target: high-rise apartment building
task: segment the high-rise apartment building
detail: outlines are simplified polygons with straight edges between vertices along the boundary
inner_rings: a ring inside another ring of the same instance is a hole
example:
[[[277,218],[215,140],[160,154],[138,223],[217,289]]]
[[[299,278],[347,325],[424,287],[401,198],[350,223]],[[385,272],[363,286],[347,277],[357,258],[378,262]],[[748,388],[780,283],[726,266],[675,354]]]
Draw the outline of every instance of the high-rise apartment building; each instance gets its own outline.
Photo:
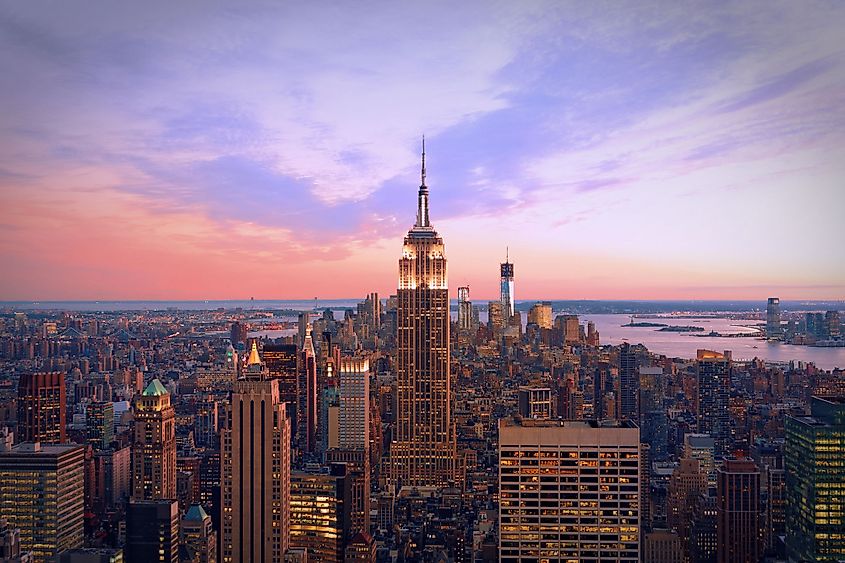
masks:
[[[64,378],[64,374],[59,372],[44,372],[21,374],[18,385],[18,417],[17,442],[39,442],[43,444],[60,443],[66,442],[66,392]]]
[[[306,549],[309,557],[317,561],[328,563],[338,563],[343,561],[346,543],[349,538],[351,521],[350,508],[351,502],[349,481],[345,464],[337,463],[317,471],[293,471],[290,477],[290,548],[295,549]]]
[[[775,297],[769,297],[767,304],[766,327],[766,336],[770,339],[776,339],[782,337],[782,331],[780,315],[780,305],[779,298]]]
[[[619,418],[622,420],[628,420],[639,421],[639,397],[640,385],[636,353],[632,349],[628,343],[624,343],[620,346],[619,357]]]
[[[113,403],[107,401],[105,402],[93,402],[88,404],[86,411],[86,421],[87,437],[90,444],[96,449],[103,449],[108,448],[114,438],[114,410]]]
[[[640,554],[640,451],[639,430],[631,423],[600,423],[593,421],[531,420],[501,419],[499,426],[499,479],[500,501],[499,512],[500,530],[499,557],[503,563],[531,560],[598,562],[615,561],[638,562]]]
[[[726,351],[722,354],[707,350],[698,350],[696,363],[697,383],[696,411],[697,415],[699,432],[708,434],[714,439],[715,453],[717,458],[725,455],[729,447],[730,431],[730,421],[728,409],[732,368],[732,359],[730,351]]]
[[[0,455],[0,519],[6,519],[10,526],[19,530],[20,546],[22,552],[31,552],[36,563],[47,562],[62,551],[82,547],[84,539],[83,517],[84,513],[84,446],[30,443],[23,443]]]
[[[179,562],[179,503],[175,500],[158,499],[154,500],[139,500],[133,499],[128,503],[126,517],[126,544],[125,549],[127,563],[147,563],[151,562],[174,563]]]
[[[253,349],[243,377],[235,382],[222,434],[221,478],[222,514],[221,552],[223,563],[270,562],[281,561],[288,546],[290,529],[289,524],[290,458],[290,425],[285,403],[281,401],[277,379],[269,379],[257,351]]]
[[[760,473],[753,460],[747,459],[729,459],[717,470],[717,563],[758,563],[762,554],[762,538],[760,492]]]
[[[785,424],[786,441],[784,447],[784,458],[786,473],[786,541],[787,554],[792,560],[817,562],[845,560],[845,474],[845,397],[812,397],[810,416],[787,417]]]
[[[506,326],[510,318],[514,315],[515,309],[514,280],[514,265],[510,262],[506,252],[506,261],[500,264],[500,297],[505,323]]]
[[[158,379],[153,379],[136,401],[134,428],[132,485],[132,498],[136,500],[145,500],[176,499],[176,461],[175,412],[171,404],[170,394]]]
[[[340,382],[339,437],[338,447],[344,449],[367,449],[369,445],[369,383],[370,379],[369,362],[367,358],[351,358],[343,357],[340,364]]]
[[[429,222],[428,188],[425,183],[425,154],[423,149],[422,179],[418,194],[417,220],[404,239],[403,252],[399,262],[399,279],[397,313],[397,412],[396,435],[390,450],[393,477],[405,486],[443,486],[453,480],[456,449],[455,430],[452,415],[450,356],[450,320],[446,257],[443,240]]]

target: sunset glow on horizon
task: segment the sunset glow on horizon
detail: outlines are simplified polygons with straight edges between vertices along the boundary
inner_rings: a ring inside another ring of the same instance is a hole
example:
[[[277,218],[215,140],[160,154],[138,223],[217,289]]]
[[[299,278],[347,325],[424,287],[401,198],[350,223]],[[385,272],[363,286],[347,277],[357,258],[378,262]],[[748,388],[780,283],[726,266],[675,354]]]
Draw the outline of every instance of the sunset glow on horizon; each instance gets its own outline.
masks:
[[[792,299],[845,299],[842,216],[845,209],[845,3],[638,4],[636,10],[571,3],[469,3],[435,11],[427,4],[319,5],[254,4],[248,7],[188,2],[50,4],[2,2],[0,6],[0,69],[7,85],[0,94],[0,300],[294,299],[362,297],[371,291],[394,294],[403,236],[414,222],[420,170],[420,135],[425,134],[432,223],[444,239],[451,295],[467,284],[477,302],[498,297],[498,266],[508,252],[515,265],[516,299]]]

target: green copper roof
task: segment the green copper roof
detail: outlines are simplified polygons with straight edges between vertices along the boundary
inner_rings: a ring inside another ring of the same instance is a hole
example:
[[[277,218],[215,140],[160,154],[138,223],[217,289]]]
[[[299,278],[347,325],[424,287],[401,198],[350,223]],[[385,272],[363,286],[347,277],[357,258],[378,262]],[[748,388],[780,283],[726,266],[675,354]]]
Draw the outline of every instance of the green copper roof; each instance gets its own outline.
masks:
[[[166,389],[158,379],[153,379],[143,392],[143,396],[160,396],[168,394],[168,392]]]
[[[209,516],[199,504],[195,504],[191,505],[185,514],[184,519],[191,521],[202,521]]]

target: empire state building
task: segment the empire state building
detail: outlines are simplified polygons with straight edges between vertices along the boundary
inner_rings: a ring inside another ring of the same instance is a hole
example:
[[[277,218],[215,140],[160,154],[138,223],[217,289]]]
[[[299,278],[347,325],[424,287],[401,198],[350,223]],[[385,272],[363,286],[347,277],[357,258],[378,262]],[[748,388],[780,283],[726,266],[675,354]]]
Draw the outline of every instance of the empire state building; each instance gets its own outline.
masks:
[[[403,252],[399,262],[397,321],[397,424],[395,441],[391,445],[392,476],[404,486],[444,486],[453,480],[456,454],[455,432],[451,414],[452,406],[450,364],[450,320],[446,262],[443,240],[430,224],[428,204],[429,192],[425,180],[425,148],[423,140],[421,183],[419,190],[416,222],[404,239]]]

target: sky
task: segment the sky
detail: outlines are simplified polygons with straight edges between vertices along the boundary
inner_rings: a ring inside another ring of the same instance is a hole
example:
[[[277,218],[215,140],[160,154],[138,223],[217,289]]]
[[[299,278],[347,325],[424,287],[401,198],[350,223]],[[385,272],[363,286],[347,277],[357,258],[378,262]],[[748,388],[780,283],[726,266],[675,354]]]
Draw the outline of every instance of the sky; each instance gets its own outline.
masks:
[[[659,2],[149,2],[0,0],[0,300],[195,299],[363,297],[367,292],[395,293],[403,235],[414,222],[420,163],[420,138],[425,135],[432,222],[445,240],[451,288],[469,284],[474,301],[495,298],[506,247],[516,270],[516,299],[845,299],[845,3],[835,1]]]

